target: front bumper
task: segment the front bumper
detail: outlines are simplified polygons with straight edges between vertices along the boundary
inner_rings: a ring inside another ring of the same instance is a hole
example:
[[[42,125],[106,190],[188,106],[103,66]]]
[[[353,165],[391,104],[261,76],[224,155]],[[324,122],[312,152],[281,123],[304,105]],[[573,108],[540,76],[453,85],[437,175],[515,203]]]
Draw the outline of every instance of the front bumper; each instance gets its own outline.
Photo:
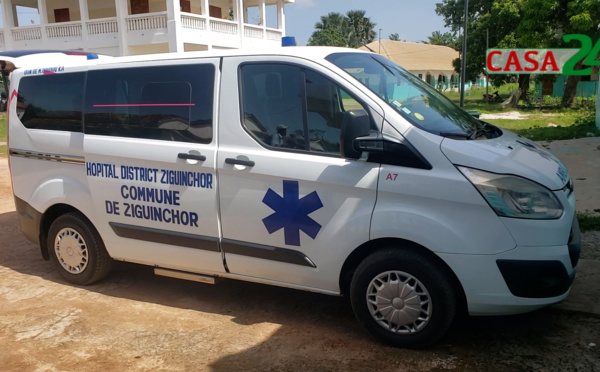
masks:
[[[573,271],[569,274],[566,267],[561,261],[555,260],[521,260],[499,259],[496,262],[501,273],[510,291],[514,296],[528,298],[546,298],[559,296],[565,294],[569,289],[575,277],[575,268],[579,259],[581,248],[581,235],[578,222],[576,217],[574,217],[567,247],[570,261]]]
[[[463,287],[466,297],[470,315],[506,315],[528,312],[563,300],[568,296],[570,287],[575,275],[575,267],[578,261],[581,248],[580,232],[578,222],[574,219],[571,225],[571,231],[568,243],[563,245],[518,245],[512,250],[495,255],[437,254],[447,263],[457,276]]]

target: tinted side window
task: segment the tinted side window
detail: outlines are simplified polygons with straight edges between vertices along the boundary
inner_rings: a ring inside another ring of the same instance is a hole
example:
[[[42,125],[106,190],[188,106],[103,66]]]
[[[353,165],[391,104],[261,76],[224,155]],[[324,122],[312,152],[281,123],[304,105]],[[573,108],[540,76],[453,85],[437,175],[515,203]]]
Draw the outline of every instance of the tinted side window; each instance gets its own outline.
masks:
[[[252,64],[242,66],[242,91],[244,116],[243,120],[246,127],[260,142],[268,146],[281,147],[291,149],[306,149],[303,110],[303,96],[302,71],[297,66],[269,64],[265,65]]]
[[[189,142],[210,143],[212,139],[212,130],[214,79],[215,70],[212,64],[198,65],[170,66],[132,68],[92,71],[88,73],[85,108],[85,133],[92,134]]]
[[[49,75],[27,76],[20,80],[17,99],[16,112],[24,126],[28,128],[78,132],[82,132],[82,102],[85,73],[64,73]]]
[[[342,119],[345,111],[364,107],[359,102],[329,79],[313,71],[303,69],[297,66],[270,64],[248,64],[241,67],[243,124],[250,134],[262,144],[269,147],[333,154],[340,155],[340,135]]]

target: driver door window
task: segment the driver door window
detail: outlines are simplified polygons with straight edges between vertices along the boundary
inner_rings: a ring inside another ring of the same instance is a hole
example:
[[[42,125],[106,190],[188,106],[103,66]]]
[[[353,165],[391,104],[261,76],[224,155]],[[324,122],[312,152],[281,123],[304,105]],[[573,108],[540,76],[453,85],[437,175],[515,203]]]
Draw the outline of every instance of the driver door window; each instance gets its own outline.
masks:
[[[288,151],[302,151],[340,155],[340,138],[341,124],[344,113],[349,110],[364,108],[359,102],[333,82],[320,74],[293,65],[279,64],[248,64],[241,67],[241,75],[243,115],[242,121],[245,128],[258,142],[267,147]]]

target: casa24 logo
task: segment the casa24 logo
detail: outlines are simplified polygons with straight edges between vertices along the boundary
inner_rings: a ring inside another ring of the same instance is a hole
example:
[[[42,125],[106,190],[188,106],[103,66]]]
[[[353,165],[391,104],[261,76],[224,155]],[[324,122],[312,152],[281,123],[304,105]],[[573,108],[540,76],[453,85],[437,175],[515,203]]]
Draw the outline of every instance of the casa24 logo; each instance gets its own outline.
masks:
[[[564,48],[542,49],[522,48],[502,49],[500,48],[488,49],[486,57],[486,66],[488,74],[552,74],[575,75],[591,75],[593,66],[600,66],[600,40],[594,44],[592,40],[589,36],[581,34],[569,34],[563,36],[563,40],[567,43],[574,42],[580,42],[580,49],[572,48]],[[583,68],[576,69],[576,64],[583,60]]]

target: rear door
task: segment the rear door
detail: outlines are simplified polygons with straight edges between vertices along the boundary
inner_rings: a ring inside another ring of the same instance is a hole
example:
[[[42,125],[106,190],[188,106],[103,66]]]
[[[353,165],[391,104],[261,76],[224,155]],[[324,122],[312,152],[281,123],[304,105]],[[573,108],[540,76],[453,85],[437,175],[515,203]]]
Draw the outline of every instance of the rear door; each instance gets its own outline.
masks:
[[[204,59],[193,62],[163,62],[159,65],[144,64],[133,66],[126,64],[108,69],[103,65],[89,71],[85,99],[85,133],[84,144],[87,178],[97,214],[95,224],[103,238],[112,257],[119,259],[181,270],[208,273],[224,272],[218,243],[219,233],[217,219],[217,191],[215,177],[216,143],[214,124],[215,98],[218,81],[218,59]]]
[[[242,58],[224,58],[218,162],[220,204],[222,227],[222,247],[231,274],[302,288],[334,293],[339,290],[338,279],[341,267],[349,252],[368,240],[371,215],[375,203],[379,164],[358,160],[343,159],[340,155],[340,137],[341,121],[345,111],[360,108],[371,110],[374,106],[366,97],[353,93],[342,80],[329,77],[327,70],[315,64],[284,57],[246,57]],[[373,116],[373,128],[382,123]]]

